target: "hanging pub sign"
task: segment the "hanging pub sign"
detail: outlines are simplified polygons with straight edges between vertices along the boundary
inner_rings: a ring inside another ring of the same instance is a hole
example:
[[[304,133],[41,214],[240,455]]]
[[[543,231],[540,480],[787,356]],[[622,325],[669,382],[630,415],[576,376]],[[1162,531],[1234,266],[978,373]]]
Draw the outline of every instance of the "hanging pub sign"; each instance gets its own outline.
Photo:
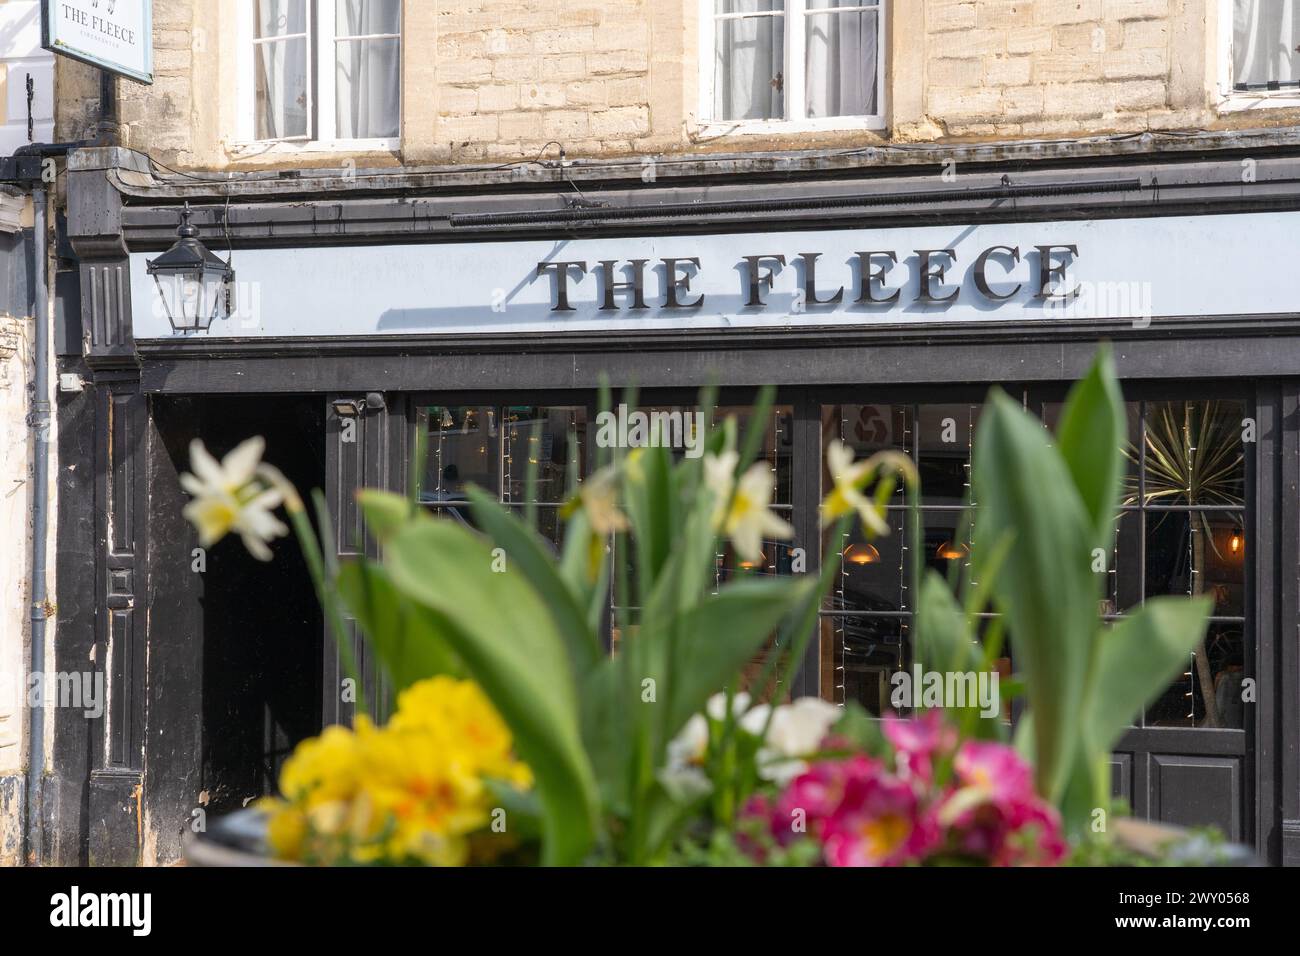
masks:
[[[46,49],[146,84],[153,83],[152,16],[152,0],[42,0],[42,46]]]

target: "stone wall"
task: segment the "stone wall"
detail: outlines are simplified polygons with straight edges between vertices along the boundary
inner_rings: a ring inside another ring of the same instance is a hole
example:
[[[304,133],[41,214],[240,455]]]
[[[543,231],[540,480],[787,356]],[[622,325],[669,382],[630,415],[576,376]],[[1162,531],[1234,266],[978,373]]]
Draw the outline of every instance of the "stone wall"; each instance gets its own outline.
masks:
[[[357,157],[367,165],[502,161],[533,158],[559,141],[571,157],[712,151],[744,152],[888,144],[1056,138],[1169,129],[1227,129],[1293,124],[1300,120],[1300,108],[1219,111],[1218,24],[1221,0],[891,0],[887,62],[888,129],[880,133],[861,130],[710,136],[699,127],[698,0],[424,0],[405,4],[401,149]],[[319,150],[243,148],[235,141],[238,34],[232,0],[156,0],[155,9],[156,82],[152,86],[120,81],[123,142],[174,166],[197,168],[338,165],[339,155]],[[65,127],[87,119],[90,92],[73,71],[60,66],[71,82],[60,90],[60,119]]]

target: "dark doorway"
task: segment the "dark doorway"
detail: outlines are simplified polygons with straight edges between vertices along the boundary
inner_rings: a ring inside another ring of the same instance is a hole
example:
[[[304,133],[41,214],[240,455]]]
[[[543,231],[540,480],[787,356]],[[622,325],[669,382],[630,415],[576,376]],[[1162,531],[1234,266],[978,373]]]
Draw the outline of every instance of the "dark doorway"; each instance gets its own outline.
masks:
[[[146,789],[165,814],[212,815],[239,809],[253,799],[274,792],[280,768],[296,743],[320,730],[320,681],[323,623],[303,557],[293,534],[272,544],[273,560],[257,561],[233,534],[207,550],[199,571],[197,534],[180,515],[188,496],[179,488],[178,475],[189,469],[189,444],[197,436],[218,459],[248,437],[261,434],[266,440],[265,460],[281,469],[306,498],[325,483],[324,408],[319,397],[267,396],[154,398],[153,412],[158,448],[151,458],[150,707]],[[160,838],[171,828],[162,823]]]

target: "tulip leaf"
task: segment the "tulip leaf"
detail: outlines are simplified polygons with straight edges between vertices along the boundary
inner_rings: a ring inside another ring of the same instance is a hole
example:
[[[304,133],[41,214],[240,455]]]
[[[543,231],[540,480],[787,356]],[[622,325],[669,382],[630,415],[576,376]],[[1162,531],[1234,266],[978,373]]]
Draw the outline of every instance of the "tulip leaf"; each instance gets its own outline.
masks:
[[[416,681],[440,674],[463,676],[464,667],[441,633],[439,620],[426,609],[398,592],[383,567],[364,558],[342,563],[337,580],[337,588],[348,609],[361,627],[386,671],[395,691],[400,691]]]
[[[358,491],[356,496],[364,514],[367,528],[377,541],[384,542],[399,530],[409,524],[416,510],[408,498],[394,493],[372,489],[363,489]]]
[[[736,582],[708,597],[683,617],[674,662],[659,658],[662,666],[670,666],[674,684],[668,688],[669,708],[664,729],[666,737],[675,734],[693,714],[701,710],[711,695],[733,681],[745,664],[754,658],[767,638],[773,635],[784,618],[816,582],[791,578]],[[661,639],[666,636],[659,630],[651,639]]]
[[[477,525],[506,553],[507,561],[520,570],[547,605],[567,648],[577,682],[603,656],[597,636],[588,625],[585,612],[557,570],[555,560],[538,535],[483,490],[472,486],[468,491]]]
[[[1061,453],[1050,445],[1047,430],[998,389],[993,391],[977,430],[973,473],[973,498],[979,505],[974,555],[977,580],[988,557],[1008,530],[1013,535],[993,590],[994,601],[1008,619],[1013,647],[1026,681],[1034,723],[1037,786],[1049,799],[1058,796],[1072,765],[1077,741],[1074,724],[1081,712],[1096,625],[1098,581],[1091,570],[1092,524]]]
[[[1204,635],[1211,606],[1209,598],[1158,597],[1150,600],[1121,619],[1100,636],[1091,684],[1086,726],[1090,742],[1099,752],[1106,753],[1113,747],[1136,716],[1164,690],[1186,666],[1190,655]]]
[[[1125,459],[1124,454],[1127,432],[1123,400],[1115,375],[1114,364],[1109,349],[1103,348],[1096,357],[1086,376],[1072,387],[1063,408],[1057,432],[1058,447],[1091,520],[1095,547],[1105,545],[1113,532],[1115,507],[1120,491]]]
[[[917,615],[915,661],[930,670],[949,672],[975,670],[974,651],[968,636],[966,619],[945,580],[932,569],[924,577],[920,588]]]

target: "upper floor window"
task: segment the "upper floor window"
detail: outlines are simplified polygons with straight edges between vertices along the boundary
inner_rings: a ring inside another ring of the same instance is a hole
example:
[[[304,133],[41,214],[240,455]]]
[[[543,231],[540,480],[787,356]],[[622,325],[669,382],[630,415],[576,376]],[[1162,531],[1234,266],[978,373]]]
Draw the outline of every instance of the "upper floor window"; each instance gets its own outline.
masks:
[[[374,141],[376,145],[392,145],[399,135],[401,108],[401,0],[250,0],[241,7],[245,19],[241,31],[241,140],[296,142]]]
[[[857,126],[883,128],[883,51],[885,0],[704,0],[706,7],[701,19],[702,116],[711,122],[747,124],[760,129],[773,121],[809,129]]]
[[[1233,12],[1232,48],[1233,88],[1239,91],[1267,90],[1300,87],[1300,0],[1235,0]]]

